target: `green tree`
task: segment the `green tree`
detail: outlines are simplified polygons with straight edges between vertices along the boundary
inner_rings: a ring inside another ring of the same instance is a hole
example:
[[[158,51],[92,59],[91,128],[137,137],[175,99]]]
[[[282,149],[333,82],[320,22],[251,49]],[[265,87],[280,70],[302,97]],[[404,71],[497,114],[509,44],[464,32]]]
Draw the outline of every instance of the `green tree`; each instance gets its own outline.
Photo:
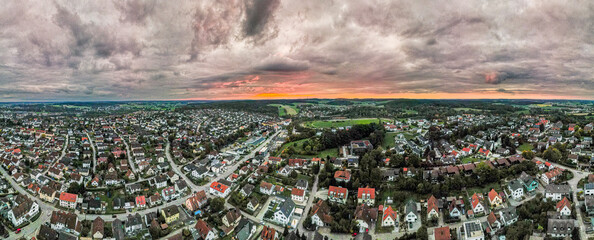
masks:
[[[218,212],[224,209],[225,199],[223,198],[214,198],[210,203],[212,211],[214,212]]]
[[[562,156],[561,152],[556,148],[550,148],[546,150],[545,151],[543,154],[544,158],[548,160],[554,162],[559,162],[557,161],[561,160]]]

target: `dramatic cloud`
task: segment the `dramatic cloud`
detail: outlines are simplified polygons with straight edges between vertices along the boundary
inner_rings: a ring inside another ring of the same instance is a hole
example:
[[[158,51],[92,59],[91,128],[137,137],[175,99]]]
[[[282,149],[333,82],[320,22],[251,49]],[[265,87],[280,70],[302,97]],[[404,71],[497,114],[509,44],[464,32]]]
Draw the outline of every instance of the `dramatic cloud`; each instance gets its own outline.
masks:
[[[530,1],[526,0],[488,1],[454,0],[436,7],[432,0],[406,1],[392,0],[316,1],[258,0],[197,1],[183,0],[174,2],[149,0],[77,1],[62,0],[46,1],[6,1],[0,8],[0,95],[1,101],[149,99],[214,99],[320,97],[442,98],[570,98],[593,99],[594,93],[594,1],[578,0],[569,3],[559,0]]]

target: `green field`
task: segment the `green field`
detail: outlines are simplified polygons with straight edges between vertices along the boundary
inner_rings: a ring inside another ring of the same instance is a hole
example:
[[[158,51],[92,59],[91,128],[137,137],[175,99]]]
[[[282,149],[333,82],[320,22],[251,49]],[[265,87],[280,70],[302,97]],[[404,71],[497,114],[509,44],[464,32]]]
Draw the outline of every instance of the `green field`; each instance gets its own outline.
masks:
[[[516,149],[521,152],[526,151],[530,151],[534,148],[533,147],[531,144],[527,143],[523,144]]]
[[[372,118],[367,118],[365,119],[355,119],[333,120],[320,120],[312,121],[304,123],[304,126],[312,128],[336,128],[341,127],[352,126],[358,124],[363,124],[378,123],[379,121],[378,119]],[[386,119],[382,119],[385,120],[390,121],[392,120]]]
[[[279,111],[279,116],[294,115],[296,115],[297,114],[299,110],[298,109],[294,104],[292,105],[272,104],[269,104],[269,106],[273,106],[278,107]]]
[[[469,157],[465,157],[467,158],[463,158],[461,161],[462,163],[466,163],[479,162],[480,160],[475,158]]]
[[[382,146],[384,149],[388,149],[395,146],[395,138],[397,135],[397,133],[391,132],[387,132],[384,137],[383,144],[382,142]]]
[[[330,149],[326,149],[322,151],[315,155],[296,155],[293,157],[310,158],[317,157],[321,158],[325,158],[327,156],[333,157],[337,157],[339,153],[338,148],[332,148]],[[278,156],[289,147],[291,146],[296,147],[294,148],[298,150],[302,150],[301,147],[303,142],[307,141],[309,139],[303,139],[296,141],[287,143],[282,146],[278,152]]]

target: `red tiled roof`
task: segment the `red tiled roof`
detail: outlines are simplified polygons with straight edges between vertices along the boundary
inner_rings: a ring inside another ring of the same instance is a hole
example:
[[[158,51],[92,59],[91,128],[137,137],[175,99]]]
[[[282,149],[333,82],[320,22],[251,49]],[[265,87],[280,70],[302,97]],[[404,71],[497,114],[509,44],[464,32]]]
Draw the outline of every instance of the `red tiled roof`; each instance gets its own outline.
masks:
[[[336,171],[334,177],[335,178],[343,179],[346,180],[350,180],[351,176],[351,173],[348,171]]]
[[[391,217],[394,221],[397,221],[397,212],[393,210],[391,206],[389,206],[384,210],[383,215],[382,221],[384,221],[387,217]]]
[[[431,195],[427,202],[427,213],[430,213],[433,209],[438,213],[439,213],[437,205],[437,199],[432,195]]]
[[[565,196],[563,199],[556,204],[556,207],[557,211],[558,211],[562,210],[566,205],[570,210],[571,208],[571,203]]]
[[[211,184],[210,188],[220,192],[223,193],[227,190],[228,186],[225,185],[216,181]]]
[[[494,201],[495,197],[499,196],[497,192],[493,189],[488,193],[488,197],[491,202]]]
[[[146,200],[145,196],[137,196],[136,199],[136,205],[146,205]]]
[[[63,191],[60,195],[60,200],[71,202],[76,202],[77,196],[78,195],[70,193],[64,192]]]
[[[301,189],[295,187],[294,189],[293,187],[291,194],[293,195],[300,196],[304,196],[305,191]]]
[[[358,198],[362,198],[362,195],[365,194],[370,194],[370,199],[375,199],[375,189],[373,188],[359,188],[358,191]]]
[[[443,227],[437,228],[434,229],[434,239],[437,240],[450,240],[451,238],[450,228],[447,226]]]
[[[342,198],[345,198],[347,195],[347,189],[345,188],[333,186],[329,186],[328,195],[333,195],[333,197],[341,198],[340,195],[341,193],[342,195],[343,196]]]

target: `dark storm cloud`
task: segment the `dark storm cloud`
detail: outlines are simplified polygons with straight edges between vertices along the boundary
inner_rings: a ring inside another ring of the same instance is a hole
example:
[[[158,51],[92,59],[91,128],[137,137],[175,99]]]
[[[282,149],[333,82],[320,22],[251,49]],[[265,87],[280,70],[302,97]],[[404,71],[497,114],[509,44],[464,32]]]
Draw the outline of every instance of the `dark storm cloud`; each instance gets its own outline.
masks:
[[[330,97],[340,94],[384,94],[465,93],[495,94],[517,98],[542,95],[587,98],[594,96],[594,27],[594,1],[576,0],[570,4],[561,0],[523,1],[487,1],[453,0],[437,9],[433,0],[404,1],[396,0],[311,1],[257,0],[200,1],[182,0],[173,2],[129,0],[95,1],[44,1],[22,0],[2,3],[0,11],[0,99],[92,99],[245,98],[261,93],[273,93],[322,95]]]
[[[273,17],[274,13],[280,4],[280,0],[247,0],[245,9],[246,13],[246,18],[243,24],[243,30],[245,35],[250,37],[259,35],[263,32]]]
[[[512,80],[517,80],[526,79],[530,77],[530,74],[526,71],[519,70],[515,72],[509,71],[503,71],[491,72],[487,73],[484,75],[485,81],[485,83],[492,84],[499,84],[505,81]]]
[[[150,0],[143,1],[139,0],[131,0],[129,1],[113,1],[114,5],[122,14],[120,20],[124,22],[131,22],[137,24],[144,24],[147,18],[155,12],[156,1]]]
[[[199,54],[203,51],[215,48],[221,45],[227,44],[230,39],[236,24],[240,19],[242,12],[242,4],[235,0],[230,0],[228,1],[217,1],[213,4],[208,6],[197,6],[193,15],[192,29],[194,33],[194,37],[191,43],[191,47],[190,52],[191,60],[195,60]]]

